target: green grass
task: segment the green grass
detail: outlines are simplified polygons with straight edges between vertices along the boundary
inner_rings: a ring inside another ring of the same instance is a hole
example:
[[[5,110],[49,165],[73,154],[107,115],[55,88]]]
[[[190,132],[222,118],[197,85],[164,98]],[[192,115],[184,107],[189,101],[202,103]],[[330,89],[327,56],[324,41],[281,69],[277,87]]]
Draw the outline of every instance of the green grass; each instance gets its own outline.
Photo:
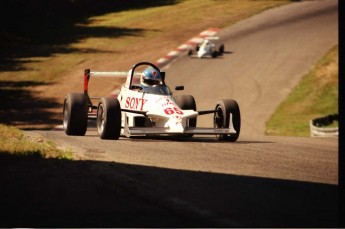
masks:
[[[22,128],[34,128],[40,125],[45,127],[43,118],[49,127],[60,122],[61,104],[64,95],[69,92],[81,90],[82,81],[72,80],[79,77],[85,68],[104,70],[127,70],[135,63],[143,60],[153,62],[200,32],[211,27],[223,28],[270,8],[289,3],[289,0],[183,0],[179,1],[150,1],[154,7],[140,7],[131,8],[128,4],[123,8],[112,8],[100,7],[98,3],[89,3],[97,8],[100,14],[80,15],[74,18],[73,6],[80,1],[72,1],[65,5],[56,2],[54,6],[44,5],[48,11],[39,9],[36,5],[28,8],[23,8],[18,12],[14,6],[10,19],[17,21],[6,20],[9,30],[6,37],[0,37],[0,47],[3,47],[0,68],[0,96],[9,103],[0,110],[0,121]],[[69,152],[59,150],[54,144],[43,141],[39,142],[28,139],[17,129],[0,124],[0,152],[19,155],[39,155],[43,157],[69,157]],[[55,15],[66,10],[65,17],[57,20]],[[95,89],[103,93],[107,88],[103,86]],[[29,110],[36,112],[30,116],[25,112]],[[25,20],[25,15],[30,15],[30,20]],[[88,12],[80,10],[76,13]],[[17,105],[14,110],[11,106]],[[25,86],[20,83],[27,82]]]
[[[45,140],[41,138],[30,138],[27,136],[20,130],[12,126],[7,126],[0,123],[0,154],[4,155],[4,154],[17,156],[19,157],[21,156],[39,158],[48,158],[69,159],[73,159],[72,152],[71,150],[63,149],[59,149],[53,142]]]
[[[182,0],[175,3],[153,7],[134,9],[127,9],[91,17],[71,25],[58,26],[54,28],[54,36],[50,35],[48,39],[37,39],[36,43],[20,44],[13,48],[11,55],[16,56],[6,69],[18,69],[14,71],[0,71],[0,80],[52,82],[60,82],[61,78],[78,69],[83,70],[86,66],[100,69],[108,68],[111,62],[113,67],[122,70],[128,70],[134,63],[144,60],[153,62],[200,32],[211,27],[226,27],[246,18],[270,8],[289,3],[289,0],[216,0]],[[48,37],[49,33],[44,29],[36,31],[35,37]],[[21,54],[25,49],[25,58]]]
[[[285,101],[278,107],[274,113],[266,123],[266,134],[270,135],[291,136],[310,136],[309,124],[309,120],[331,114],[338,113],[338,45],[336,45],[322,58],[310,72],[303,77],[299,84],[291,93]],[[338,124],[334,123],[333,126]]]

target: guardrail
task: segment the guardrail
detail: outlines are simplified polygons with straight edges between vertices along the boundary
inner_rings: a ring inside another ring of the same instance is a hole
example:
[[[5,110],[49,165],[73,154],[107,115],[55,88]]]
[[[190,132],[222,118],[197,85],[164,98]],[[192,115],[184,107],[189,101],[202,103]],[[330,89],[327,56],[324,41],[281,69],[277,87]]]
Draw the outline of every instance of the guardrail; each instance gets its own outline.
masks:
[[[338,114],[331,114],[326,116],[314,119],[309,121],[310,131],[312,137],[334,137],[339,136],[339,128],[337,127],[323,127],[333,123],[333,121],[338,121]]]

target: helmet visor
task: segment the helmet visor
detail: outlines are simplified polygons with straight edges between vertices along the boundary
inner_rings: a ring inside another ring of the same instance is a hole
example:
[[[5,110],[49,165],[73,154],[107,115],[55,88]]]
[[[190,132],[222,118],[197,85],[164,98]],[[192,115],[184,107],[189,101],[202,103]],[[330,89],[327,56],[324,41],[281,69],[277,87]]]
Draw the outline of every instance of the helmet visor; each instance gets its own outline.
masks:
[[[146,78],[144,76],[143,81],[143,82],[149,85],[159,85],[160,84],[160,80],[156,79],[152,79]]]

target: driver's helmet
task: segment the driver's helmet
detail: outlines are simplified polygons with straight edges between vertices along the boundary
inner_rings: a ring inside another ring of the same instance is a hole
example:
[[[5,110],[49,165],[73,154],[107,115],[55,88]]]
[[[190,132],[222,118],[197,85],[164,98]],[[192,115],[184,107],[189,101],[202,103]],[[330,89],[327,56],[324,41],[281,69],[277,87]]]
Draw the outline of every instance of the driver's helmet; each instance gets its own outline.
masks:
[[[159,85],[161,83],[162,79],[160,73],[160,72],[153,68],[148,68],[142,72],[141,77],[141,84],[146,85],[144,86],[148,86]]]

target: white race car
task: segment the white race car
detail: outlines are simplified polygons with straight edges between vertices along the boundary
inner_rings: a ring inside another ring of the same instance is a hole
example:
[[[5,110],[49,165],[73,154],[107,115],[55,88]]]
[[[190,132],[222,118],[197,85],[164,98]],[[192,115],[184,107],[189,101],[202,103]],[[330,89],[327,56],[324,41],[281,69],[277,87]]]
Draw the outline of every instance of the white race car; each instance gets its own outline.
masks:
[[[224,51],[224,44],[220,44],[218,48],[217,47],[216,43],[212,42],[213,40],[217,40],[220,38],[218,37],[206,37],[200,45],[199,43],[196,47],[196,55],[194,54],[192,49],[189,50],[188,55],[191,57],[195,57],[199,58],[208,57],[216,58],[218,56],[223,55]]]
[[[96,119],[96,124],[99,135],[101,139],[117,139],[121,136],[129,137],[134,136],[178,135],[184,137],[192,137],[194,134],[199,135],[216,135],[219,140],[235,142],[239,137],[241,121],[239,106],[235,100],[229,99],[220,100],[213,109],[201,111],[196,111],[196,104],[193,96],[189,95],[178,95],[174,96],[169,88],[165,83],[165,72],[161,72],[154,64],[147,62],[141,62],[134,65],[129,72],[125,83],[121,88],[118,94],[105,97],[90,97],[88,93],[88,86],[90,77],[118,77],[119,72],[93,72],[88,69],[85,70],[84,77],[84,93],[70,93],[65,97],[63,109],[63,127],[66,134],[71,135],[83,136],[86,132],[88,123],[88,119]],[[213,114],[213,128],[196,127],[198,115],[205,115],[207,114]],[[176,86],[174,90],[183,90],[184,86]],[[97,99],[99,104],[95,105],[91,101]]]

